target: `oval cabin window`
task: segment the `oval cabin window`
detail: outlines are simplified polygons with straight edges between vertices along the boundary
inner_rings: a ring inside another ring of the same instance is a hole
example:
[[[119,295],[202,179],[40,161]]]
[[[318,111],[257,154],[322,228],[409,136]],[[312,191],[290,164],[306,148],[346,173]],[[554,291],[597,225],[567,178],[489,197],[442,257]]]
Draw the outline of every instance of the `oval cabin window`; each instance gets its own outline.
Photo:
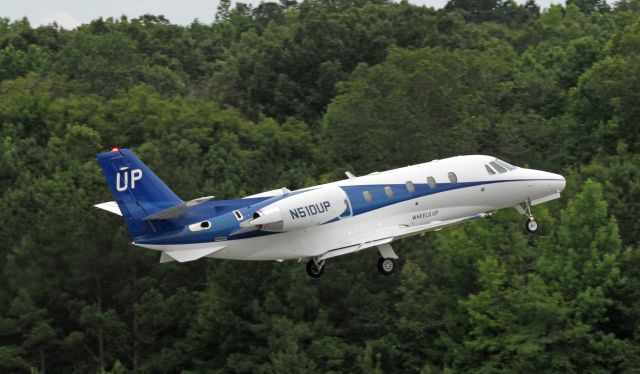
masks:
[[[406,187],[408,191],[408,192],[413,193],[415,192],[415,188],[414,184],[410,181],[407,181],[406,183]]]
[[[385,193],[389,198],[393,197],[393,191],[391,187],[390,186],[386,186],[384,189]]]
[[[372,200],[372,194],[368,191],[364,190],[366,191],[363,191],[363,196],[366,202],[371,202]]]
[[[453,172],[449,172],[448,175],[448,177],[451,183],[457,183],[457,177],[455,173]]]
[[[427,182],[430,188],[431,188],[435,189],[437,186],[435,179],[431,176],[427,178]]]

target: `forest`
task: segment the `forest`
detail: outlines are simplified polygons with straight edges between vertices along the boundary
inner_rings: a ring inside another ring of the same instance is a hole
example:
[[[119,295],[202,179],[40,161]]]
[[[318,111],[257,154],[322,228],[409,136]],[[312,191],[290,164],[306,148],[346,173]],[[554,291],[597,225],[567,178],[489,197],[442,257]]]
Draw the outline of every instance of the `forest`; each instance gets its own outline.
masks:
[[[0,323],[0,372],[106,373],[147,372],[222,373],[399,372],[442,373],[599,373],[640,371],[640,221],[634,214],[640,203],[640,0],[576,0],[542,9],[532,0],[450,0],[442,10],[388,0],[285,0],[251,5],[222,0],[212,24],[176,25],[162,15],[97,19],[69,31],[56,24],[33,27],[28,19],[0,18]],[[395,274],[385,277],[376,272],[377,252],[371,250],[332,259],[321,279],[309,279],[301,262],[247,262],[207,259],[186,263],[160,264],[157,252],[132,246],[122,219],[91,207],[112,198],[94,156],[114,145],[131,148],[184,200],[215,194],[218,199],[236,198],[280,187],[295,189],[344,178],[346,169],[358,175],[461,154],[489,154],[517,165],[564,174],[568,183],[561,199],[533,208],[541,230],[529,235],[515,209],[502,210],[492,217],[393,243],[400,258]]]

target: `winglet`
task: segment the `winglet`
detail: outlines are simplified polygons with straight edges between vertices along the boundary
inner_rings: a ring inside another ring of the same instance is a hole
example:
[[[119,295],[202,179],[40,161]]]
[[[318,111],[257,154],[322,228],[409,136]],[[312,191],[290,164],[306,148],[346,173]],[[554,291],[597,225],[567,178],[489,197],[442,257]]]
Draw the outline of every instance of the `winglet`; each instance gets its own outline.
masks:
[[[350,179],[353,179],[357,177],[352,173],[349,171],[345,171],[345,175]]]

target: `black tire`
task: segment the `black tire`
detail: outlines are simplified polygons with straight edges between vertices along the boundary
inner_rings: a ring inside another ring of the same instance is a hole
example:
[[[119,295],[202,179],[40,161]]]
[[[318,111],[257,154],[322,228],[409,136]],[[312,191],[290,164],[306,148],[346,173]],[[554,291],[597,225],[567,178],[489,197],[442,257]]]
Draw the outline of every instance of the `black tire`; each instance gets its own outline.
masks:
[[[318,278],[323,274],[324,270],[324,265],[320,267],[317,266],[315,261],[311,260],[307,262],[306,266],[306,270],[308,275],[313,278]]]
[[[534,218],[529,218],[525,223],[525,227],[528,232],[530,233],[534,233],[538,230],[539,226],[537,222]]]
[[[395,260],[391,258],[383,258],[381,257],[378,261],[378,270],[381,274],[385,275],[389,275],[393,273],[395,269]]]

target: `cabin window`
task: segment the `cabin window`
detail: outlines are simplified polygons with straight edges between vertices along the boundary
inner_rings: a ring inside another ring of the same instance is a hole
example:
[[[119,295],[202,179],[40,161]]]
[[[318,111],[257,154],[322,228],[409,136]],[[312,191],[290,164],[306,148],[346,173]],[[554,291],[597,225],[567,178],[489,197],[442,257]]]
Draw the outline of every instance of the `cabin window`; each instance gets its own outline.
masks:
[[[427,178],[427,182],[430,188],[434,188],[434,190],[437,186],[435,179],[431,176]]]
[[[372,199],[372,195],[369,191],[365,190],[364,192],[363,190],[363,196],[366,202],[371,202],[373,198]]]
[[[494,161],[491,161],[490,164],[492,167],[500,173],[503,173],[507,172],[507,169],[503,167]]]
[[[488,165],[486,164],[484,165],[489,175],[493,175],[497,173]]]
[[[504,167],[509,170],[513,170],[517,168],[517,167],[510,164],[504,161],[499,159],[495,159],[494,161],[498,163],[500,165]]]
[[[415,188],[414,184],[410,181],[408,181],[405,183],[408,192],[413,193],[415,192]]]
[[[394,195],[392,188],[390,186],[386,186],[384,189],[385,193],[389,198],[393,197],[393,193]]]
[[[243,219],[243,215],[242,214],[239,210],[237,210],[233,211],[234,214],[237,219],[237,220],[241,220]]]
[[[453,172],[449,172],[448,175],[448,177],[451,183],[457,183],[457,177],[455,173]]]

